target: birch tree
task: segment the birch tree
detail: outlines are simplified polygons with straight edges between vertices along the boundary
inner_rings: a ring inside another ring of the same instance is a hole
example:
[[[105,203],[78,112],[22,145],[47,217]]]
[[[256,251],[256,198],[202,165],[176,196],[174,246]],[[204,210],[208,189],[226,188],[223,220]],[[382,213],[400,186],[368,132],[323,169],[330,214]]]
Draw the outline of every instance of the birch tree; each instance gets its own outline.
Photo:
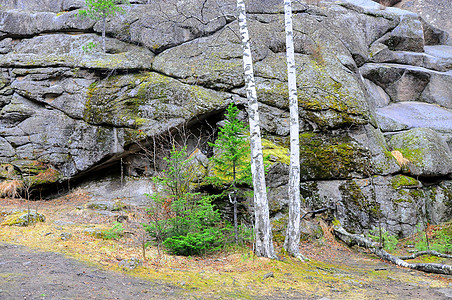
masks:
[[[253,67],[246,16],[246,10],[244,0],[237,0],[237,6],[239,14],[239,20],[240,33],[242,41],[244,70],[249,113],[250,144],[251,154],[251,168],[253,180],[254,196],[255,222],[255,234],[256,238],[255,245],[255,252],[257,256],[276,258],[273,246],[268,204],[266,189],[265,175],[263,159],[261,137],[259,121],[257,94],[255,84]]]
[[[289,213],[288,222],[284,246],[285,250],[291,255],[301,259],[306,259],[299,253],[300,229],[300,209],[301,205],[300,196],[300,176],[299,131],[299,122],[298,103],[296,77],[296,71],[294,51],[292,16],[292,11],[291,0],[284,0],[285,29],[286,35],[286,51],[288,78],[289,101],[290,115],[290,158],[289,181]]]

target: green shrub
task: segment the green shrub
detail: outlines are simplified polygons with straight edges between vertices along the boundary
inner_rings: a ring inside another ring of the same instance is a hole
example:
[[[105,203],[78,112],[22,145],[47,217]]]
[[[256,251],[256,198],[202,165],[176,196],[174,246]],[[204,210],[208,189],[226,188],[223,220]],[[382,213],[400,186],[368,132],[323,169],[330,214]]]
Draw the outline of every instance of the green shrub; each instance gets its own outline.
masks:
[[[432,250],[443,253],[452,253],[452,229],[449,225],[444,227],[444,228],[433,230],[432,236],[428,242],[424,232],[421,228],[420,223],[417,227],[417,236],[415,244],[415,248],[420,251]]]
[[[156,183],[163,187],[163,191],[152,195],[148,195],[153,201],[149,208],[148,212],[150,220],[149,224],[143,224],[144,229],[155,239],[158,245],[163,244],[171,253],[183,255],[195,255],[218,249],[223,244],[223,232],[219,225],[221,220],[220,215],[212,203],[212,198],[207,196],[201,197],[199,193],[194,193],[190,192],[189,175],[189,160],[184,147],[180,150],[173,148],[169,158],[165,158],[168,164],[167,168],[164,172],[164,176],[155,178]]]
[[[181,236],[176,236],[166,239],[163,243],[170,251],[171,253],[179,255],[197,255],[205,253],[205,252],[217,250],[221,247],[223,239],[223,235],[222,231],[218,228],[214,227],[209,227],[201,231],[193,233],[189,232],[185,235]]]
[[[124,229],[123,226],[123,224],[118,222],[114,222],[113,227],[102,232],[102,238],[106,240],[110,240],[114,239],[116,240],[122,237]]]
[[[434,242],[432,246],[432,250],[433,250],[444,253],[452,253],[452,236],[445,230],[438,230],[440,231],[435,231],[435,235]]]
[[[82,46],[82,49],[85,54],[93,54],[96,50],[98,46],[98,44],[94,42],[88,42],[87,44]]]
[[[368,237],[375,241],[376,242],[381,243],[383,248],[389,251],[395,250],[397,245],[399,241],[397,237],[393,235],[389,235],[389,234],[383,227],[381,230],[381,240],[383,241],[380,241],[380,230],[377,228],[369,231]]]

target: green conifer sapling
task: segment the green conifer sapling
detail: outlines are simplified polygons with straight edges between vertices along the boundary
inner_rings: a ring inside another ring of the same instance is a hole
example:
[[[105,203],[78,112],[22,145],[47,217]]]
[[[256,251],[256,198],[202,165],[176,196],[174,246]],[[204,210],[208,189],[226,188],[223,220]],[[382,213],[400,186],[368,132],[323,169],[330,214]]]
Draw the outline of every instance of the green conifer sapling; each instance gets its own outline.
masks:
[[[215,164],[214,168],[215,176],[208,178],[214,185],[228,185],[228,196],[233,206],[235,239],[238,243],[237,200],[237,185],[242,184],[250,184],[252,180],[251,176],[250,161],[250,152],[249,143],[244,133],[246,128],[244,123],[238,119],[239,110],[231,103],[228,107],[225,116],[226,120],[224,126],[220,128],[216,142],[209,145],[217,149],[218,154],[212,158]]]

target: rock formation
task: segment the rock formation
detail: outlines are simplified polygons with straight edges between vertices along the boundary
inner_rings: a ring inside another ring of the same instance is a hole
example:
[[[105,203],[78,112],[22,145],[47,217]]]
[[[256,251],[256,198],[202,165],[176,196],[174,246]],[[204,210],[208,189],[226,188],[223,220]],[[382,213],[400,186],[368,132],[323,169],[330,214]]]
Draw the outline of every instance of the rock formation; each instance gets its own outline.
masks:
[[[3,0],[0,14],[0,177],[6,181],[26,176],[32,177],[32,184],[41,185],[83,176],[94,170],[117,164],[121,159],[138,162],[132,155],[139,150],[135,142],[158,136],[182,125],[193,129],[207,118],[219,119],[229,102],[245,105],[245,96],[240,44],[234,1],[190,1],[182,6],[177,0],[133,1],[131,6],[125,6],[126,13],[107,20],[107,54],[86,46],[100,44],[100,23],[77,17],[77,11],[85,2],[78,0]],[[430,25],[415,13],[391,7],[384,8],[370,0],[347,0],[320,7],[294,3],[295,46],[300,99],[301,177],[302,194],[309,208],[318,208],[331,203],[337,203],[339,219],[348,230],[367,230],[380,223],[390,231],[403,236],[412,233],[417,223],[446,221],[452,214],[452,46],[448,33]],[[249,23],[266,150],[274,162],[268,175],[272,216],[276,222],[283,220],[287,197],[288,101],[282,4],[276,0],[251,0],[249,6]]]
[[[400,0],[373,0],[376,2],[386,6],[393,6],[398,3],[402,1]]]
[[[403,0],[394,6],[400,8],[414,12],[418,14],[423,18],[424,22],[431,24],[438,28],[446,31],[450,34],[452,34],[452,21],[450,17],[452,13],[452,8],[449,0]]]

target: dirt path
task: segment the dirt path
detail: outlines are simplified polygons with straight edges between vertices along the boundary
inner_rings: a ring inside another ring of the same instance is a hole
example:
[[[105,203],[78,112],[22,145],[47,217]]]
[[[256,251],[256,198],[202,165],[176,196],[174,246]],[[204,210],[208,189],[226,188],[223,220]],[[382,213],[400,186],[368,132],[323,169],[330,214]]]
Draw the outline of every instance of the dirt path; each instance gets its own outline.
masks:
[[[48,252],[31,251],[24,247],[4,243],[0,243],[0,299],[10,300],[15,299],[141,299],[178,299],[177,292],[181,289],[164,284],[155,283],[112,272],[105,271],[73,259],[67,258],[60,254]]]
[[[25,247],[0,242],[0,300],[29,299],[56,299],[60,300],[69,299],[192,299],[192,297],[180,288],[163,283],[152,282],[101,269],[56,253],[31,250]],[[353,299],[452,299],[452,289],[436,288],[430,287],[431,278],[425,277],[425,281],[420,282],[416,280],[422,274],[409,270],[403,270],[379,261],[371,261],[365,258],[361,261],[355,257],[349,260],[350,265],[359,269],[365,267],[377,270],[395,271],[394,277],[389,276],[382,280],[362,284],[357,277],[349,283],[363,290],[361,296]],[[300,290],[290,294],[280,293],[273,297],[263,296],[255,299],[344,299],[340,290],[336,290],[337,296],[321,297],[322,292],[314,294],[304,292]],[[211,295],[206,295],[196,299],[236,299],[233,295],[218,297]],[[406,276],[414,276],[411,284],[400,281],[398,277],[402,273]],[[236,298],[241,298],[238,294]]]
[[[76,191],[69,195],[49,201],[34,201],[31,206],[46,216],[46,221],[28,227],[0,226],[0,300],[21,299],[199,299],[321,299],[325,300],[342,299],[452,299],[452,276],[439,276],[397,267],[379,260],[360,249],[349,249],[338,243],[327,234],[320,239],[303,244],[301,251],[312,260],[306,264],[282,256],[280,261],[257,258],[245,249],[223,251],[201,257],[183,257],[170,255],[164,252],[160,256],[155,246],[146,249],[146,257],[141,266],[124,274],[120,272],[122,261],[143,256],[138,238],[140,232],[134,225],[140,217],[139,210],[132,208],[119,212],[113,212],[88,208],[92,200],[86,192]],[[133,233],[114,240],[107,240],[85,233],[86,229],[111,229],[117,213],[128,216],[128,221],[122,223],[126,231]],[[21,200],[0,199],[0,223],[11,211],[27,209],[28,204]],[[425,258],[433,262],[452,264],[452,260]],[[61,239],[64,234],[72,236],[68,239]]]

